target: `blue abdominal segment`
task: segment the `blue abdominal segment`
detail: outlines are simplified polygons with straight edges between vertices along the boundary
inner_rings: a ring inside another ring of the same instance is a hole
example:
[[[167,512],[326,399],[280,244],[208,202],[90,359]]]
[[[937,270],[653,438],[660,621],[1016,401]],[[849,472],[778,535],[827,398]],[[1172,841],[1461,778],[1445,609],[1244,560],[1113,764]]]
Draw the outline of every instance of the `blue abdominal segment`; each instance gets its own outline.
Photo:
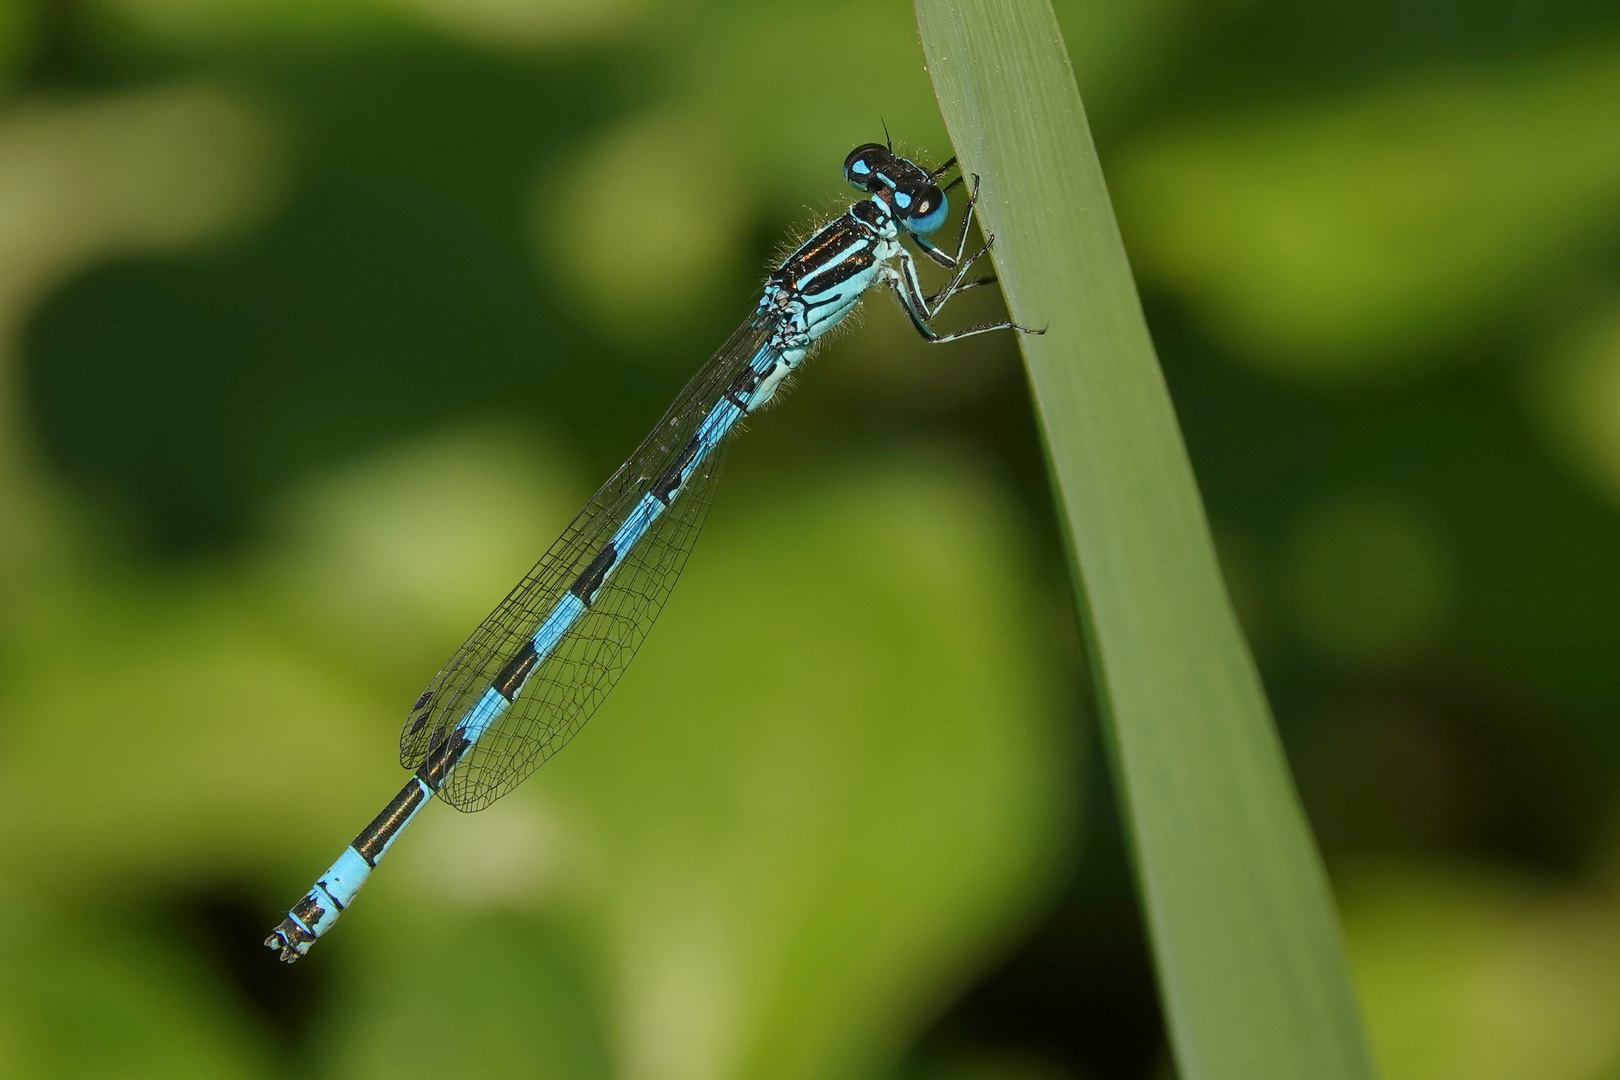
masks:
[[[742,419],[771,399],[821,336],[837,326],[874,285],[891,288],[919,332],[932,343],[1014,326],[1003,322],[937,335],[929,322],[952,293],[987,281],[963,284],[966,269],[985,252],[963,259],[973,200],[970,195],[953,255],[920,239],[944,223],[947,187],[934,183],[953,163],[929,172],[876,143],[858,146],[845,161],[844,175],[865,197],[809,238],[770,275],[754,313],[687,386],[645,441],[576,518],[569,530],[469,639],[412,707],[401,737],[401,760],[415,774],[298,903],[264,943],[292,963],[333,926],[401,832],[435,796],[463,810],[478,810],[501,796],[572,736],[620,676],[669,594],[701,525],[723,445]],[[933,297],[925,297],[903,237],[956,274]],[[635,573],[615,577],[628,561],[637,563]]]
[[[414,775],[379,816],[346,849],[272,932],[265,943],[278,951],[281,959],[289,963],[306,954],[315,941],[333,926],[341,913],[347,908],[395,838],[432,797],[434,791]]]
[[[693,437],[690,450],[679,457],[663,480],[638,501],[613,536],[541,622],[528,643],[502,670],[454,728],[438,754],[430,757],[377,819],[353,842],[272,933],[267,942],[289,964],[307,953],[312,944],[333,926],[395,839],[435,794],[457,762],[512,705],[531,676],[579,620],[618,567],[677,498],[686,480],[724,439],[746,410],[727,399],[713,405]],[[758,365],[775,366],[775,355],[761,349],[749,363],[750,372]]]

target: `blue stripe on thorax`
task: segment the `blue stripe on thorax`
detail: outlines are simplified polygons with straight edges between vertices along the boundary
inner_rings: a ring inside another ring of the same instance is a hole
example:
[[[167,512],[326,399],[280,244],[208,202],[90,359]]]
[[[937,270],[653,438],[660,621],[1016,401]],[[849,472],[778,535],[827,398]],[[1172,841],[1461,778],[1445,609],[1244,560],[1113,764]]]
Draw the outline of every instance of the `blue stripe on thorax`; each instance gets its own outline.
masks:
[[[798,283],[801,290],[816,278],[838,266],[859,252],[868,249],[871,245],[871,238],[862,236],[843,246],[834,257],[823,262],[801,278]]]

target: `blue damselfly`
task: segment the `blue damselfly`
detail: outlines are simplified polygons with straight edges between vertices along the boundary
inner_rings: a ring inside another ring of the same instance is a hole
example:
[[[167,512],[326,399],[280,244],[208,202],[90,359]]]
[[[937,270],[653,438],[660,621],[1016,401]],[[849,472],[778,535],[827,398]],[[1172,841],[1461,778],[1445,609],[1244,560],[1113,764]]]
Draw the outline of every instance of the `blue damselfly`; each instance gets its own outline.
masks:
[[[415,772],[407,784],[307,893],[264,943],[290,964],[335,923],[404,826],[435,796],[466,812],[483,809],[514,788],[576,733],[622,676],[673,588],[707,512],[728,437],[741,420],[768,402],[821,338],[846,317],[869,288],[890,287],[920,335],[934,344],[1001,329],[1041,333],[1003,321],[940,334],[930,324],[949,298],[995,278],[965,279],[969,269],[992,246],[992,235],[974,255],[963,258],[978,187],[974,180],[951,253],[926,239],[946,223],[949,191],[964,181],[960,174],[942,189],[938,182],[956,160],[927,171],[881,143],[858,146],[844,162],[844,176],[866,196],[813,234],[769,276],[752,314],[682,391],[643,443],[601,488],[530,572],[471,635],[411,707],[400,740],[401,763]],[[953,274],[937,293],[926,296],[903,238]]]

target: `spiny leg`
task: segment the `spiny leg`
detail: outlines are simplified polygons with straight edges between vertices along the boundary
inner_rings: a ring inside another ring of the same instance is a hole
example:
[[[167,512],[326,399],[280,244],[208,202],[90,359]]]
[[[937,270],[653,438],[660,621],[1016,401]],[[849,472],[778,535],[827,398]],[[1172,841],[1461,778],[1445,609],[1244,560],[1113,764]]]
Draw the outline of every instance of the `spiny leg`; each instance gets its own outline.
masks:
[[[917,272],[915,260],[903,251],[899,253],[900,270],[891,272],[886,278],[896,290],[909,314],[915,311],[914,324],[919,317],[925,322],[931,321],[939,312],[944,303],[955,292],[963,274],[988,249],[988,245],[969,260],[964,262],[950,283],[932,297],[924,296]]]
[[[978,252],[966,259],[962,259],[960,247],[956,258],[957,266],[956,272],[946,284],[933,295],[925,297],[922,292],[920,281],[916,273],[915,264],[909,257],[902,259],[902,265],[908,279],[907,283],[913,296],[922,301],[921,308],[926,318],[932,319],[947,300],[957,293],[997,282],[995,275],[988,275],[964,285],[963,280],[972,265],[989,251],[995,239],[992,233]]]
[[[961,284],[971,265],[988,253],[994,241],[994,235],[990,234],[979,251],[970,258],[961,260],[954,275],[943,287],[930,297],[925,298],[925,308],[929,318],[933,317],[952,296],[962,291],[995,282],[996,278],[992,275],[981,278],[968,285]]]
[[[925,297],[930,309],[936,311],[944,300],[975,288],[996,284],[999,279],[994,275],[987,275],[957,286],[947,292],[943,289],[930,296]]]
[[[885,279],[895,293],[917,332],[928,342],[938,344],[997,330],[1010,329],[1023,333],[1037,335],[1044,334],[1047,330],[1027,328],[1010,321],[974,325],[944,334],[937,333],[930,324],[930,319],[939,310],[929,311],[917,280],[914,265],[908,253],[902,252],[898,255],[904,270],[887,269]]]

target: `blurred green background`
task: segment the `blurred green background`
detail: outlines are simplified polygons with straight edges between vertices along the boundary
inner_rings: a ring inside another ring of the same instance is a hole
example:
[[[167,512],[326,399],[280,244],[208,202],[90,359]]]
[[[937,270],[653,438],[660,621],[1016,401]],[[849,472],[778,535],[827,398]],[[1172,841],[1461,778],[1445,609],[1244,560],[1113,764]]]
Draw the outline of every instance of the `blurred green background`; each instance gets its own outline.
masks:
[[[706,536],[643,655],[585,733],[532,781],[485,814],[430,809],[331,940],[289,969],[258,944],[284,910],[398,786],[394,729],[422,683],[535,557],[744,313],[774,251],[849,199],[836,170],[848,148],[889,130],[934,161],[949,155],[906,3],[631,0],[3,0],[0,40],[0,1077],[622,1077],[631,1080],[1162,1080],[1171,1075],[1125,852],[1096,738],[1042,462],[1013,342],[998,335],[930,351],[882,296],[735,448]],[[1062,0],[1058,8],[1228,575],[1336,884],[1375,1056],[1388,1080],[1602,1080],[1620,1075],[1620,9],[1598,0]],[[994,315],[996,298],[973,293],[959,317]]]

